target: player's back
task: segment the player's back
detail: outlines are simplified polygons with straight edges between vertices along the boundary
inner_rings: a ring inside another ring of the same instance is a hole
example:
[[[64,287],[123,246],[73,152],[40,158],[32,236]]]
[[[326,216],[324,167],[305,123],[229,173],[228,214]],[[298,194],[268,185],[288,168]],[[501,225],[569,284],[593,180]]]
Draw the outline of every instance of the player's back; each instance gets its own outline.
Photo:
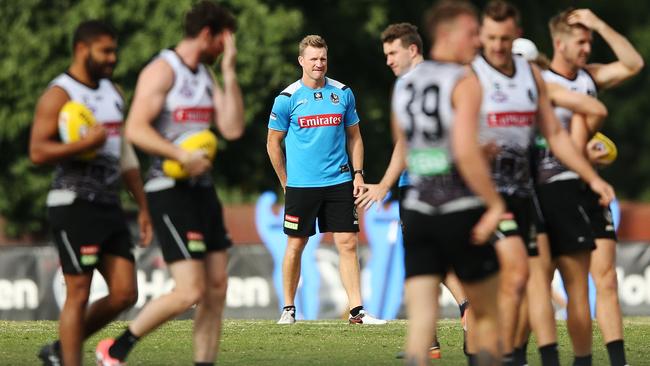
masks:
[[[458,82],[466,73],[465,67],[459,64],[425,61],[417,66],[397,80],[393,95],[392,108],[407,139],[408,149],[408,172],[414,189],[408,190],[403,207],[424,212],[439,212],[442,206],[466,209],[468,201],[471,207],[481,203],[468,189],[454,166],[450,140],[450,134],[454,116],[452,104],[453,91]]]

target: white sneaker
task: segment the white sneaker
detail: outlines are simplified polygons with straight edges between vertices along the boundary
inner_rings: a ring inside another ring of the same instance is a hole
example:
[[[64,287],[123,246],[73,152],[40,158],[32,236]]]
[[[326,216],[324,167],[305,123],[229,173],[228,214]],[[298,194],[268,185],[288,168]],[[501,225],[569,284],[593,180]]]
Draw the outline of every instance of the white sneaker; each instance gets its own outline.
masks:
[[[284,309],[282,313],[280,318],[276,324],[293,324],[296,322],[295,315],[295,308],[293,309]]]
[[[349,317],[349,323],[352,324],[356,324],[377,325],[382,325],[387,323],[387,321],[386,320],[378,319],[365,312],[365,310],[361,310],[358,315],[354,316],[354,318],[351,314]]]

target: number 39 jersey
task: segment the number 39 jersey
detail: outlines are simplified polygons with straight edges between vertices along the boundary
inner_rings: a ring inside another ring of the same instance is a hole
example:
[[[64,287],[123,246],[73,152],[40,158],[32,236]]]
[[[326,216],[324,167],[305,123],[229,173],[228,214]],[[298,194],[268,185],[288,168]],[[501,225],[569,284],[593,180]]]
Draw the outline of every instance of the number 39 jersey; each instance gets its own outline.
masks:
[[[465,184],[454,165],[450,141],[450,132],[454,114],[452,106],[452,93],[459,80],[466,74],[466,70],[462,65],[432,61],[423,61],[396,81],[392,102],[392,110],[406,136],[408,144],[407,164],[409,177],[413,188],[408,191],[404,200],[404,207],[424,212],[454,211],[467,208],[463,203],[465,198],[474,198],[470,201],[476,201],[474,196]]]

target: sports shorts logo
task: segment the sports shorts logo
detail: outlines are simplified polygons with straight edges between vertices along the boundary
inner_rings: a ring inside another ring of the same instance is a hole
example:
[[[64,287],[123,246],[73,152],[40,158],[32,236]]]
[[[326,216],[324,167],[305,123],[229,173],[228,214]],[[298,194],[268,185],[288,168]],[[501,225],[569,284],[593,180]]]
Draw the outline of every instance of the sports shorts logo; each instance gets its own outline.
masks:
[[[187,231],[187,240],[188,244],[187,244],[189,251],[194,252],[206,252],[206,246],[204,242],[204,238],[202,233],[193,231]]]
[[[506,212],[501,216],[501,220],[498,225],[498,230],[502,232],[503,233],[517,230],[518,226],[515,220],[514,214],[510,212]]]
[[[85,245],[80,247],[80,255],[81,253],[80,261],[82,265],[86,266],[90,266],[96,264],[98,260],[99,249],[100,251],[99,245]]]
[[[284,227],[293,230],[298,230],[299,224],[299,217],[286,214],[285,215]]]
[[[518,112],[511,111],[513,112],[500,112],[488,113],[487,119],[487,123],[489,127],[527,127],[533,125],[535,120],[536,112],[532,111]]]
[[[336,126],[341,124],[342,120],[342,114],[323,114],[319,115],[316,115],[300,117],[298,119],[298,124],[300,128],[311,128],[315,127]]]

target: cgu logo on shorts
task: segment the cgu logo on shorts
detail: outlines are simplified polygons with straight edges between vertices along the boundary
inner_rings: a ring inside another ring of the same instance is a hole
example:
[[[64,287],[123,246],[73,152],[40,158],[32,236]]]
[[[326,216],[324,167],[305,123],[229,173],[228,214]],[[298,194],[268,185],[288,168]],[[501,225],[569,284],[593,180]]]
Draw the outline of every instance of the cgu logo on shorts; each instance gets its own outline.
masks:
[[[300,128],[308,128],[330,126],[336,126],[341,124],[342,120],[342,114],[323,114],[319,115],[316,115],[300,117],[298,119],[298,124]]]
[[[517,112],[503,112],[489,113],[487,117],[487,123],[489,127],[526,127],[530,126],[534,123],[536,114],[537,113],[533,111]]]
[[[294,216],[286,214],[285,215],[284,227],[294,230],[298,230],[299,218],[299,217]]]
[[[194,252],[206,252],[206,246],[204,242],[204,238],[201,232],[188,231],[187,234],[188,247],[189,251]]]
[[[90,266],[96,264],[98,260],[99,245],[85,245],[80,247],[80,252],[81,256],[80,259],[81,264],[85,266]]]

